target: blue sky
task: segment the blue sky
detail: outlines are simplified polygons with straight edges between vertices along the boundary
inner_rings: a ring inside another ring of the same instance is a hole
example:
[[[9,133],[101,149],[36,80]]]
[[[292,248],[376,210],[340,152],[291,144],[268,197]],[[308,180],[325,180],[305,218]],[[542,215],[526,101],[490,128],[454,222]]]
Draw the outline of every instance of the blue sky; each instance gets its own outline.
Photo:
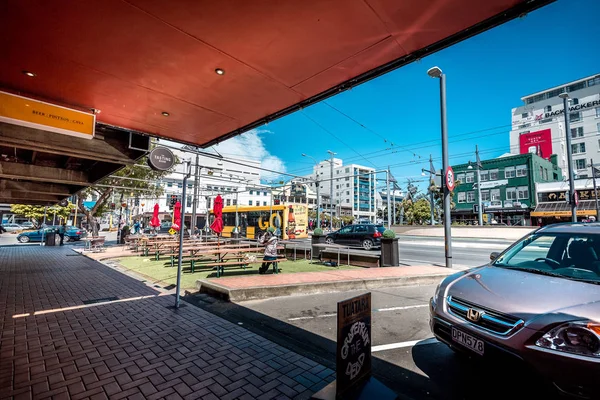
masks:
[[[335,151],[343,161],[382,168],[390,164],[393,175],[398,178],[402,187],[407,186],[404,177],[420,177],[422,167],[428,167],[429,154],[440,160],[441,154],[439,107],[439,81],[428,77],[425,71],[436,64],[447,74],[449,150],[451,164],[466,162],[474,157],[475,143],[479,145],[482,159],[493,158],[509,151],[509,136],[512,108],[521,105],[520,97],[557,85],[600,72],[600,23],[600,0],[560,0],[522,18],[510,22],[336,96],[326,101],[271,123],[260,129],[269,131],[259,134],[267,152],[279,158],[287,172],[301,175],[310,174],[313,162],[300,154],[306,153],[320,160],[328,157],[327,150]],[[369,128],[364,129],[329,106],[334,107]],[[441,168],[441,161],[434,161],[436,168]],[[325,127],[326,131],[310,119]]]

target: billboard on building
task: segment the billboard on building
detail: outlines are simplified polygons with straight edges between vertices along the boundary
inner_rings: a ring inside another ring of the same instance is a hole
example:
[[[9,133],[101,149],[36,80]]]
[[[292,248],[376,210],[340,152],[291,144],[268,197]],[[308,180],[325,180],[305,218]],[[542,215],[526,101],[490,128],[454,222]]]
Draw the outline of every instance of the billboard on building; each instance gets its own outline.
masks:
[[[524,154],[531,153],[536,154],[542,158],[549,159],[552,154],[552,146],[551,129],[545,129],[540,131],[525,133],[520,135],[520,154]]]

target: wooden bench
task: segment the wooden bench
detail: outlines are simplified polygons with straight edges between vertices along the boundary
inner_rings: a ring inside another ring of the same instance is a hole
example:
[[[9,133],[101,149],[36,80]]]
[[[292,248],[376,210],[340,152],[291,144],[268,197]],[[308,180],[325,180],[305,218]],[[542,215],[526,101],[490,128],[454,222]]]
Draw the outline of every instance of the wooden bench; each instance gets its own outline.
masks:
[[[240,267],[245,270],[248,266],[258,264],[263,265],[261,264],[265,261],[261,260],[251,261],[244,260],[238,261],[234,261],[202,263],[199,267],[216,267],[217,273],[217,278],[219,278],[223,275],[225,271],[225,267]],[[288,260],[285,258],[278,258],[277,260],[273,261],[274,265],[274,273],[277,274],[279,273],[278,263]],[[194,260],[192,260],[191,269],[191,273],[195,272],[196,265]]]

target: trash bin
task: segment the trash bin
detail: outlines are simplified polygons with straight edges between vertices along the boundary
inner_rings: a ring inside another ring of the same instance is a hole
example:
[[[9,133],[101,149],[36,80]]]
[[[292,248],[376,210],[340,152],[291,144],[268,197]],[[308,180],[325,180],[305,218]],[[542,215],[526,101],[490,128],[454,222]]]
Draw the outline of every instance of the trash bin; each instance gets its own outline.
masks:
[[[44,245],[47,246],[56,246],[56,237],[58,236],[53,229],[49,231],[45,232],[44,239]]]
[[[232,240],[231,241],[232,244],[239,244],[240,242],[240,234],[237,232],[232,232],[231,235]]]

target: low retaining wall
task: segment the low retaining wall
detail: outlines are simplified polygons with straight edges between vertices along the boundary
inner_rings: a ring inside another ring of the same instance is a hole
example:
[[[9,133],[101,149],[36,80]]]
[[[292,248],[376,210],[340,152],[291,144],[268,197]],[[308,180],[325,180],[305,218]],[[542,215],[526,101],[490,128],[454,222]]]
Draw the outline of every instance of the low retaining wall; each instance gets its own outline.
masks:
[[[537,227],[507,226],[498,227],[492,226],[452,226],[452,236],[459,238],[479,238],[496,239],[517,240],[538,228]],[[444,230],[443,226],[395,226],[391,229],[398,234],[417,236],[440,237],[444,237]]]

